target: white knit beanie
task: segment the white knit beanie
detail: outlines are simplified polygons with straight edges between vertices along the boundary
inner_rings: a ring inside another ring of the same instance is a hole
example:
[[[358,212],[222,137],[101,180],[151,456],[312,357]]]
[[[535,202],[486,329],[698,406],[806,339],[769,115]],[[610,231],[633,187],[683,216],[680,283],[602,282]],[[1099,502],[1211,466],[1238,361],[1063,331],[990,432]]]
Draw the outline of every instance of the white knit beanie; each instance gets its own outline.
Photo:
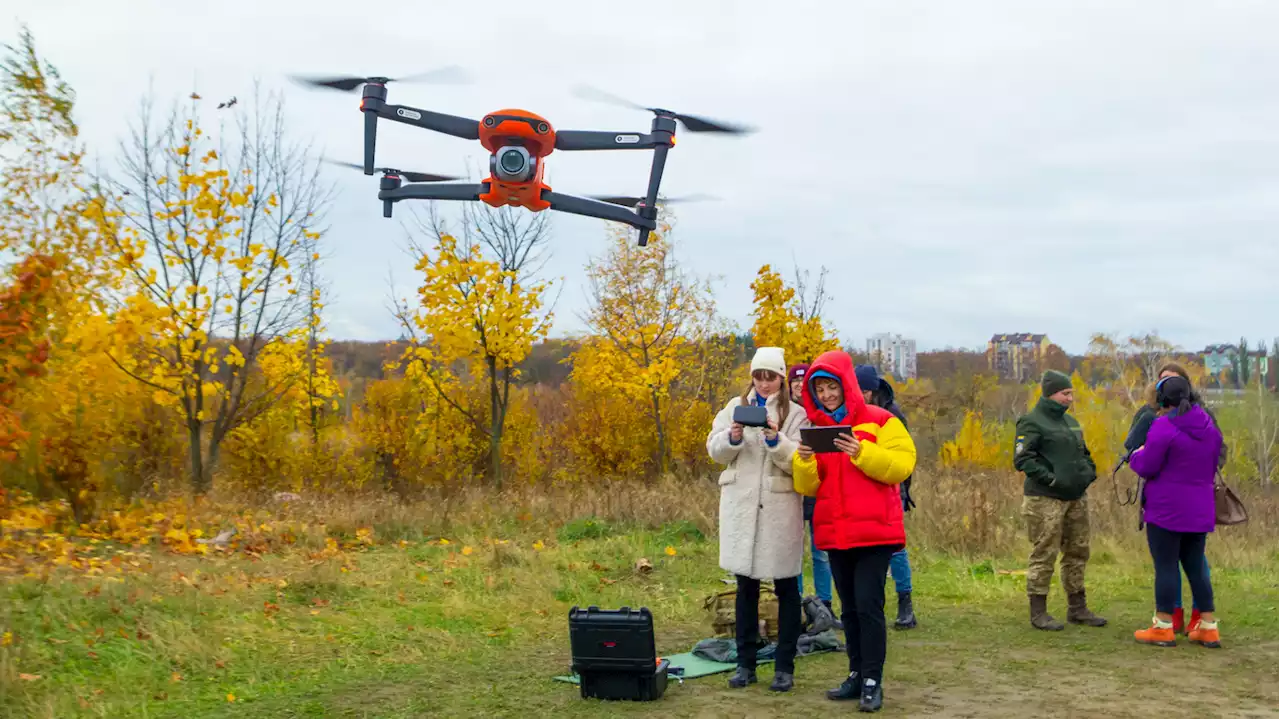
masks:
[[[758,370],[768,370],[782,377],[786,376],[787,370],[785,362],[783,349],[779,347],[761,347],[756,350],[751,363],[751,369],[753,373]]]

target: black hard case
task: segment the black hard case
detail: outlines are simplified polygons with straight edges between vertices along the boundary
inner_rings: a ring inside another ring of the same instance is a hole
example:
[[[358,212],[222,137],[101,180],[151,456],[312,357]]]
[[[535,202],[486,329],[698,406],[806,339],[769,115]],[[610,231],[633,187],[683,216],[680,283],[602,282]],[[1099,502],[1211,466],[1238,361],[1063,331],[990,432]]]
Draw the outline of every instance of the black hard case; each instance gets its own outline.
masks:
[[[569,611],[569,629],[573,670],[579,676],[581,696],[587,698],[651,701],[661,698],[665,691],[668,679],[668,660],[657,660],[654,638],[653,618],[648,608],[632,609],[626,606],[616,610],[603,610],[593,605],[584,610],[575,606]]]

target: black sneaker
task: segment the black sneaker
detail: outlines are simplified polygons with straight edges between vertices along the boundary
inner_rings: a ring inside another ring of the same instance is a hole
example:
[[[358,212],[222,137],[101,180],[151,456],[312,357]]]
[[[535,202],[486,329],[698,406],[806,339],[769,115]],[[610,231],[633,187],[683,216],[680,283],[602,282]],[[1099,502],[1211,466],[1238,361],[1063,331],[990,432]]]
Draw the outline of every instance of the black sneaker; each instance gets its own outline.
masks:
[[[750,684],[758,683],[755,669],[748,669],[744,667],[737,667],[732,677],[728,681],[729,688],[743,688]]]
[[[828,699],[839,701],[846,700],[859,699],[861,695],[861,686],[858,680],[858,672],[851,672],[841,685],[836,688],[828,690],[826,693]]]
[[[882,687],[880,683],[868,678],[861,688],[861,694],[858,708],[860,712],[876,712],[880,710],[882,705]]]
[[[785,692],[789,691],[793,688],[794,682],[793,674],[788,672],[775,672],[774,678],[769,688],[771,691],[780,692]]]

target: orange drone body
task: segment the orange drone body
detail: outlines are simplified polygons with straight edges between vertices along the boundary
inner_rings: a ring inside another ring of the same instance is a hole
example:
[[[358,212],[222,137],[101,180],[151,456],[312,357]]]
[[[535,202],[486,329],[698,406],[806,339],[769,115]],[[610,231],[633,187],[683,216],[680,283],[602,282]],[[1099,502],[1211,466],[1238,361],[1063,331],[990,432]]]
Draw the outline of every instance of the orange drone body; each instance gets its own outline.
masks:
[[[489,190],[479,195],[480,200],[493,207],[518,206],[537,212],[550,208],[551,204],[543,198],[543,193],[551,188],[543,182],[545,164],[541,161],[555,149],[556,136],[553,128],[544,118],[524,110],[504,109],[486,115],[479,123],[479,141],[495,157],[500,150],[515,147],[524,147],[535,166],[531,177],[522,181],[503,180],[493,170],[486,180]]]

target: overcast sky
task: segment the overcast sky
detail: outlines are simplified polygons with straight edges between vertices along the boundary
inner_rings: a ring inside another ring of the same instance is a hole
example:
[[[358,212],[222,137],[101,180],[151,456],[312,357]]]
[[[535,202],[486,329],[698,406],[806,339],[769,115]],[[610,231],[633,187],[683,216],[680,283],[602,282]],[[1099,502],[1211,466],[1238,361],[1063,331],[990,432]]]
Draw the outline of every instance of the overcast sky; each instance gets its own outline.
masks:
[[[78,92],[77,115],[90,150],[108,159],[149,85],[165,100],[196,89],[208,99],[250,96],[255,78],[286,90],[292,127],[334,157],[361,161],[359,96],[299,88],[284,79],[291,73],[409,74],[456,63],[477,79],[470,87],[392,85],[389,101],[473,117],[508,106],[540,112],[558,129],[648,130],[648,114],[575,99],[573,85],[590,84],[648,105],[753,124],[761,131],[745,138],[681,134],[662,183],[665,194],[714,193],[724,200],[679,206],[675,239],[687,270],[720,277],[718,307],[743,328],[750,327],[750,282],[761,264],[830,268],[828,319],[847,342],[888,330],[914,337],[920,348],[978,347],[995,332],[1041,331],[1070,351],[1083,351],[1091,333],[1157,331],[1183,347],[1274,337],[1280,330],[1277,5],[1274,0],[1049,2],[709,2],[610,5],[591,1],[354,3],[329,0],[226,0],[217,3],[57,0],[0,0],[7,43],[25,21],[41,50]],[[336,292],[327,323],[336,338],[383,339],[399,334],[386,308],[388,272],[393,272],[402,295],[413,296],[415,273],[404,257],[402,221],[382,219],[375,178],[334,168],[329,176],[337,188],[325,272]],[[582,265],[606,246],[605,222],[557,214],[548,276],[565,280],[555,332],[577,332],[584,303]],[[554,190],[574,193],[643,194],[650,153],[554,153],[547,170]],[[378,164],[457,175],[488,161],[478,144],[383,122],[378,144]]]

